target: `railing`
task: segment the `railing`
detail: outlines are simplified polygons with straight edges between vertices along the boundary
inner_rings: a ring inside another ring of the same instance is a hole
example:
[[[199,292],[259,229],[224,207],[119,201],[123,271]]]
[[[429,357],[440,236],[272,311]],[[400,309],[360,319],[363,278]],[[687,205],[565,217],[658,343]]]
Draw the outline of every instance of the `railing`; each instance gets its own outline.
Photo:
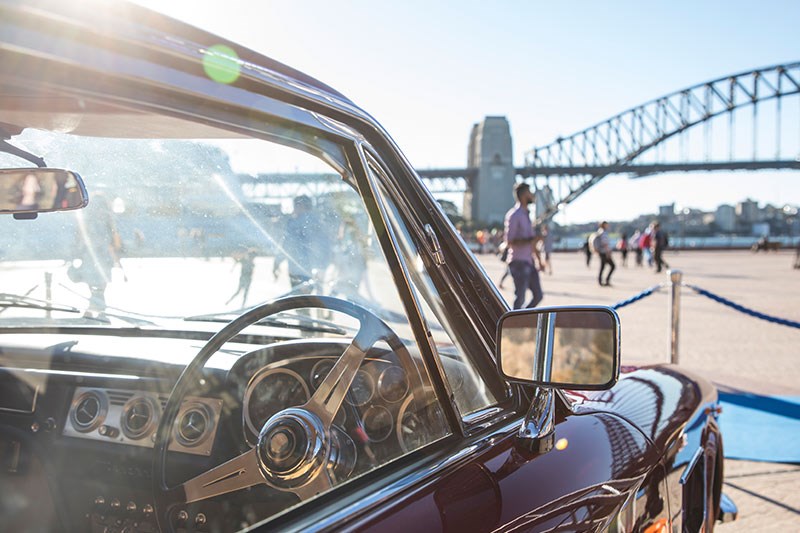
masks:
[[[681,288],[686,287],[698,294],[749,316],[775,324],[800,329],[800,322],[766,314],[744,306],[695,285],[683,282],[683,273],[679,270],[668,270],[667,273],[669,281],[655,285],[644,290],[637,294],[613,304],[611,307],[616,310],[635,303],[656,293],[662,288],[669,287],[670,291],[669,315],[670,319],[670,363],[679,364],[679,342],[680,302]]]

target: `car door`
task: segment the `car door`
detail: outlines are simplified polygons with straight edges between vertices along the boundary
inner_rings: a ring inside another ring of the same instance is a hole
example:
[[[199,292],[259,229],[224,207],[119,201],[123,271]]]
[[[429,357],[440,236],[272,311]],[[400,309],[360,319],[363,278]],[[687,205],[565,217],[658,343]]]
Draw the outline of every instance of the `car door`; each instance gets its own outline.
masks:
[[[448,373],[447,358],[460,351],[459,359],[472,370],[471,379],[484,380],[482,391],[492,391],[498,376],[491,356],[494,337],[469,342],[469,324],[474,335],[481,317],[469,316],[480,305],[464,306],[465,300],[486,305],[492,290],[484,276],[468,286],[455,280],[453,269],[461,269],[459,280],[466,278],[470,260],[453,255],[436,258],[437,249],[453,251],[453,242],[442,245],[434,227],[443,227],[439,212],[412,207],[385,169],[374,159],[372,170],[378,182],[378,190],[397,245],[401,249],[423,313],[431,329],[445,321],[450,343],[431,334],[457,411],[461,416],[462,435],[447,449],[451,457],[460,456],[460,461],[448,461],[425,488],[418,489],[402,503],[361,523],[365,527],[383,531],[423,522],[433,530],[535,530],[615,524],[626,529],[636,524],[652,525],[666,515],[666,505],[643,504],[650,499],[661,499],[664,475],[652,447],[641,432],[618,416],[601,412],[573,413],[565,396],[558,394],[553,449],[533,451],[539,444],[519,436],[520,414],[526,409],[530,390],[502,385],[511,393],[480,405],[467,405],[453,389],[456,380]],[[436,306],[447,301],[445,313]],[[419,225],[427,217],[429,226]],[[482,386],[473,386],[472,395]]]

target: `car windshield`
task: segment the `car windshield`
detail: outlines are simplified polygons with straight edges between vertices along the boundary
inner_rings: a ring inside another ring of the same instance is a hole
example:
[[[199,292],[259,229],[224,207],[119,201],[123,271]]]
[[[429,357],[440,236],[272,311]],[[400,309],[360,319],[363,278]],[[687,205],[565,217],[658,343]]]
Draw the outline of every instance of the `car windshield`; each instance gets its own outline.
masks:
[[[79,211],[41,214],[36,220],[17,220],[9,216],[0,217],[0,327],[45,324],[125,322],[142,326],[176,320],[209,324],[228,321],[244,308],[288,294],[324,294],[344,297],[363,304],[389,322],[401,311],[383,293],[392,286],[384,264],[373,259],[381,255],[359,195],[343,176],[319,159],[301,151],[257,139],[126,139],[82,136],[28,129],[13,138],[13,145],[44,158],[50,166],[73,170],[84,178],[90,198],[89,207]],[[342,328],[315,316],[291,324],[335,333]],[[1,168],[22,167],[19,157],[0,153]],[[24,192],[40,199],[52,193],[43,185]],[[270,320],[278,326],[279,317]]]

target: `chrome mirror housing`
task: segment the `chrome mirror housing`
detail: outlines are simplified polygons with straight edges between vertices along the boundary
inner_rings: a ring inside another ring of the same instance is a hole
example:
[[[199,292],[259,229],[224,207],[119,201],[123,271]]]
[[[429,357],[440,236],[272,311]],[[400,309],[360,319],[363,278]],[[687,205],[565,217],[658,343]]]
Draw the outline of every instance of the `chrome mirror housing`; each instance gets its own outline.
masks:
[[[521,443],[537,453],[546,453],[553,448],[554,431],[555,389],[604,390],[612,387],[618,379],[620,363],[620,319],[613,309],[600,306],[576,307],[557,307],[519,310],[508,312],[501,317],[498,327],[496,360],[501,374],[509,381],[538,386],[534,391],[532,401],[518,434]]]
[[[543,387],[585,390],[604,390],[610,388],[616,383],[619,373],[619,332],[620,326],[619,317],[613,309],[600,306],[585,306],[581,307],[557,307],[519,310],[506,313],[500,319],[497,338],[497,364],[502,375],[510,381]]]

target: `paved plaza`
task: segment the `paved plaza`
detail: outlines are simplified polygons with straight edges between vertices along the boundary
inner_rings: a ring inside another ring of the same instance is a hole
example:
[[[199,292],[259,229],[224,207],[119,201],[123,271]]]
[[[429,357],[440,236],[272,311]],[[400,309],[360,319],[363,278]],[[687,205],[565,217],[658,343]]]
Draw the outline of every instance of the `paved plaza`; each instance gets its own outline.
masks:
[[[752,318],[684,288],[681,293],[681,315],[679,335],[679,363],[725,389],[768,395],[800,396],[800,330]],[[769,315],[800,322],[800,270],[792,269],[794,251],[752,254],[748,251],[669,251],[664,255],[670,267],[683,271],[684,281]],[[726,482],[724,490],[738,505],[741,517],[737,522],[721,527],[720,531],[800,531],[800,465],[725,460]],[[588,269],[583,253],[559,253],[552,256],[554,275],[541,274],[545,297],[541,305],[599,304],[612,305],[658,283],[667,281],[666,273],[657,274],[647,267],[636,267],[631,255],[625,268],[618,253],[614,256],[618,266],[607,288],[597,284],[598,257],[594,256]],[[622,364],[648,364],[669,361],[669,288],[664,288],[651,296],[619,310],[622,324]],[[495,255],[483,255],[479,258],[493,280],[499,281],[505,266]],[[513,281],[508,276],[501,291],[507,301],[513,300]]]

